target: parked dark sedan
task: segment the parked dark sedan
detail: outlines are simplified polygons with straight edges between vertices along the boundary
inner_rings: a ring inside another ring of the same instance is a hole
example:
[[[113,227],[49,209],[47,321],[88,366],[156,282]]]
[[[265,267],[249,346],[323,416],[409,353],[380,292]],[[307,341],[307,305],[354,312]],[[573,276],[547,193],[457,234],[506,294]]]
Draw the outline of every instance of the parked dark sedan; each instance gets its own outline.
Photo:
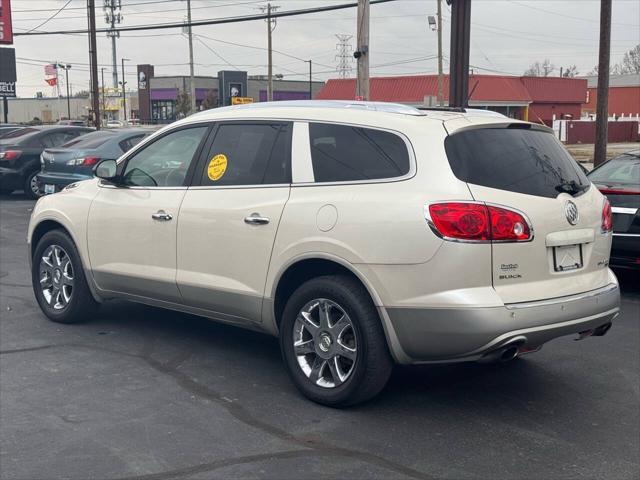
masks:
[[[0,124],[0,138],[1,138],[11,132],[24,128],[25,127],[20,125],[14,124]]]
[[[117,159],[153,130],[141,128],[128,128],[119,130],[105,130],[89,133],[58,148],[48,148],[43,151],[41,157],[41,170],[37,177],[40,191],[46,194],[55,193],[71,183],[92,178],[94,166],[101,160],[109,159],[113,160]]]
[[[45,148],[62,145],[77,137],[93,131],[93,128],[68,126],[30,126],[11,132],[0,138],[0,194],[8,194],[16,190],[24,190],[25,194],[33,199],[38,198],[41,194],[38,186],[36,177],[40,169],[40,155]]]
[[[611,159],[589,173],[588,177],[609,200],[612,207],[613,219],[613,239],[610,264],[622,268],[640,269],[640,150],[636,150]]]

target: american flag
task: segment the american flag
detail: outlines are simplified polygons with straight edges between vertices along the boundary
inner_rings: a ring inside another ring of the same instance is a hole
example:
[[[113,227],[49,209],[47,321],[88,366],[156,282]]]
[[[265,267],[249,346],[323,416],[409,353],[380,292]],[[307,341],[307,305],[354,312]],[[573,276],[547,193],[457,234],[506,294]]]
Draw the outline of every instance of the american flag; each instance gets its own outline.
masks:
[[[46,64],[44,68],[45,76],[57,76],[57,69],[55,64]]]

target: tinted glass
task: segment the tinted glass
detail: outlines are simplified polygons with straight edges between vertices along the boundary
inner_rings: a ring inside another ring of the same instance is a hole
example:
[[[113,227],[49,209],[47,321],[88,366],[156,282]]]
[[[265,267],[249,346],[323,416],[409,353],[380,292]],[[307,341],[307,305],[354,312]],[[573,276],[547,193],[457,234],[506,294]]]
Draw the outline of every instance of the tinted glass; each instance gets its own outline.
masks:
[[[312,123],[309,126],[312,159],[315,182],[355,181],[392,178],[406,175],[410,169],[410,162],[406,143],[398,136],[388,132],[372,129],[340,125]]]
[[[623,155],[605,163],[600,167],[589,174],[589,179],[596,183],[606,183],[611,182],[632,185],[640,185],[640,155]]]
[[[182,186],[193,157],[208,127],[203,126],[179,130],[167,134],[142,149],[128,160],[123,176],[123,181],[126,185],[152,187],[161,187]]]
[[[28,128],[28,127],[12,131],[3,135],[0,143],[8,144],[17,142],[30,137],[41,131],[41,130],[34,128]]]
[[[81,136],[74,139],[70,141],[63,145],[64,148],[68,148],[72,147],[77,148],[84,148],[89,149],[96,148],[115,136],[112,132],[104,131],[96,131]]]
[[[460,180],[477,185],[531,195],[554,198],[564,191],[571,194],[577,194],[587,189],[590,183],[575,161],[553,135],[543,131],[518,128],[481,128],[457,133],[446,138],[445,143],[446,152],[453,172]]]
[[[138,143],[139,143],[146,134],[140,134],[135,136],[127,138],[119,142],[119,144],[118,144],[120,148],[123,152],[127,152],[129,150]]]
[[[243,124],[223,124],[219,126],[212,145],[209,151],[201,173],[201,185],[215,186],[222,185],[242,185],[281,184],[290,183],[290,124],[275,123]]]
[[[78,136],[78,132],[59,131],[57,132],[53,132],[43,135],[40,139],[40,143],[44,146],[49,148],[61,146],[77,136]]]

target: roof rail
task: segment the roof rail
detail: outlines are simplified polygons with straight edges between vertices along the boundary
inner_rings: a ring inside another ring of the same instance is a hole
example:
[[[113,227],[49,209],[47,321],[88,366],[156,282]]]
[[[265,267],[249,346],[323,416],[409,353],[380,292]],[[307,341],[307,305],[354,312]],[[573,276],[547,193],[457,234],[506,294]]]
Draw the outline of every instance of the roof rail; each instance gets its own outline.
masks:
[[[315,108],[340,108],[357,109],[380,112],[420,116],[427,114],[414,107],[402,104],[396,103],[361,101],[335,100],[292,100],[290,101],[260,102],[233,106],[220,107],[224,109],[231,109],[235,110],[240,109],[281,108],[294,108],[298,107]]]

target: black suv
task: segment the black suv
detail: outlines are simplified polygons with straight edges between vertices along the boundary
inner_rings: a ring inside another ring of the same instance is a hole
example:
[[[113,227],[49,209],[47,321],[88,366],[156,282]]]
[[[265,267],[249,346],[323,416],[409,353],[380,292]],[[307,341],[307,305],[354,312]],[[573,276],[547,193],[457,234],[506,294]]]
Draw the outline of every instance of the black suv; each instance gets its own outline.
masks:
[[[34,126],[24,128],[11,132],[0,138],[0,194],[9,194],[16,190],[23,190],[28,197],[35,199],[42,195],[36,176],[40,170],[40,156],[45,148],[60,146],[80,136],[93,131],[93,128],[70,126]]]

